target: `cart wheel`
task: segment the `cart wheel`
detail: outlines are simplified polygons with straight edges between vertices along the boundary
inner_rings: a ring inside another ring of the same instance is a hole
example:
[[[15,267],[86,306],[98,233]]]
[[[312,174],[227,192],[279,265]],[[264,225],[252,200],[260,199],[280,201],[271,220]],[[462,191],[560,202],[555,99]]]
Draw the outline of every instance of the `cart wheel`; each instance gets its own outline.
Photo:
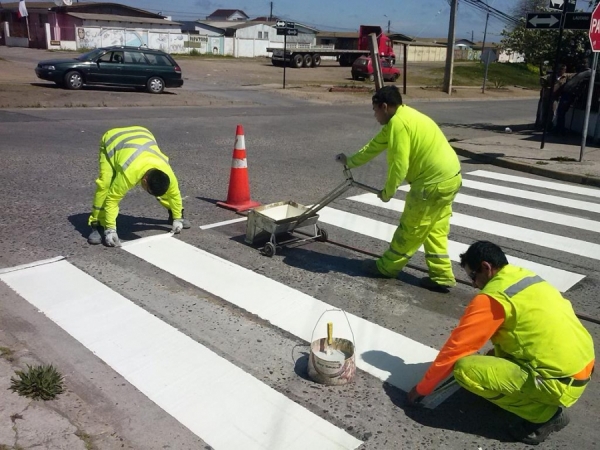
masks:
[[[328,231],[324,229],[319,227],[317,228],[319,235],[320,236],[316,239],[321,242],[325,242],[328,241]]]
[[[274,244],[270,242],[267,242],[264,247],[263,250],[263,254],[268,257],[273,257],[276,253],[276,248]]]

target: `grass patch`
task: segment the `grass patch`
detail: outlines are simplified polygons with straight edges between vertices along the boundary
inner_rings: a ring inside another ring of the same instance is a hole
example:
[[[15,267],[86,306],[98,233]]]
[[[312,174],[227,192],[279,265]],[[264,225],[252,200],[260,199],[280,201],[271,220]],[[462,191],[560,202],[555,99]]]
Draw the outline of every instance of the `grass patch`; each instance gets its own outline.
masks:
[[[577,160],[573,158],[569,157],[560,156],[558,157],[553,157],[549,159],[553,161],[566,162],[576,162]]]
[[[5,347],[0,347],[0,357],[10,362],[14,362],[14,351],[9,348]]]
[[[539,76],[528,69],[527,64],[515,63],[491,63],[488,70],[487,87],[492,88],[496,86],[509,86],[516,85],[531,88],[539,88]],[[482,86],[485,72],[485,64],[477,62],[471,62],[467,63],[462,63],[454,67],[453,80],[453,85],[472,86]],[[443,77],[444,68],[431,69],[435,74]]]
[[[78,437],[83,441],[85,446],[86,450],[96,450],[96,448],[93,443],[92,437],[88,434],[81,430],[79,430],[74,434]]]
[[[538,161],[537,160],[536,165],[548,165],[549,163],[545,161]]]
[[[11,377],[11,385],[9,389],[21,396],[37,400],[53,400],[58,395],[64,392],[63,381],[63,376],[51,365],[43,365],[33,366],[27,365],[27,371],[15,371],[16,377]]]
[[[189,53],[171,53],[171,56],[178,59],[215,59],[228,60],[232,60],[237,59],[230,55],[223,55],[208,53],[200,53],[194,49]]]

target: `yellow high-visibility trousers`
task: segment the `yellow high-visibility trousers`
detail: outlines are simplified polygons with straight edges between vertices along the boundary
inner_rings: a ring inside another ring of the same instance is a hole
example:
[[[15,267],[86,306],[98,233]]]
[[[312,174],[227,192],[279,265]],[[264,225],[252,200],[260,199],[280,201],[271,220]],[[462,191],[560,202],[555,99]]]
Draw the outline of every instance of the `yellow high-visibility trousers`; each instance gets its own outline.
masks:
[[[551,419],[560,406],[568,407],[575,403],[582,394],[586,386],[573,386],[571,382],[555,380],[544,380],[531,371],[508,359],[493,356],[473,355],[459,359],[454,367],[454,376],[459,385],[471,392],[524,419],[534,423],[543,423]]]
[[[456,282],[453,272],[450,258],[448,254],[448,236],[450,228],[450,218],[452,214],[452,203],[462,185],[462,178],[460,173],[451,179],[435,184],[424,186],[412,186],[406,198],[405,207],[400,219],[400,223],[395,233],[388,249],[377,261],[377,266],[380,272],[389,277],[396,277],[405,266],[416,251],[423,245],[430,278],[438,284],[446,286],[454,286]]]

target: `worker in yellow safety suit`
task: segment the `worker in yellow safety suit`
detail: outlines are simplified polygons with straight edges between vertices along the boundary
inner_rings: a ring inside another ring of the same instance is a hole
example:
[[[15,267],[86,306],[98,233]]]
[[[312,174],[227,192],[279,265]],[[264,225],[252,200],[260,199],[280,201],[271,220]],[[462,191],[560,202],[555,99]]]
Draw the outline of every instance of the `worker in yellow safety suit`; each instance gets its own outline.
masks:
[[[452,373],[460,386],[521,418],[507,428],[515,440],[535,445],[545,440],[550,433],[564,428],[570,421],[565,408],[570,407],[580,398],[591,378],[595,360],[593,339],[576,316],[571,304],[556,288],[529,270],[509,264],[501,248],[491,242],[481,241],[472,244],[460,258],[460,262],[475,286],[481,290],[467,307],[460,321],[421,380],[408,394],[409,404],[419,403],[423,397],[432,393],[436,386]],[[484,355],[473,355],[489,341],[493,343],[494,349]]]
[[[178,233],[185,228],[190,228],[190,223],[183,218],[183,206],[177,180],[169,164],[168,157],[161,152],[152,133],[146,128],[139,126],[109,129],[101,138],[99,154],[99,175],[96,181],[96,190],[88,223],[93,229],[87,240],[90,244],[95,245],[102,243],[101,228],[103,228],[105,244],[112,247],[121,245],[117,232],[116,221],[119,211],[119,203],[128,191],[139,184],[145,191],[154,196],[169,212],[169,222],[172,226],[172,233]]]
[[[372,102],[375,118],[384,127],[370,142],[354,155],[347,157],[344,153],[336,155],[336,160],[350,168],[361,166],[387,149],[387,180],[378,197],[385,203],[392,199],[401,183],[405,180],[410,184],[410,190],[407,194],[405,208],[388,250],[376,262],[376,266],[368,269],[378,276],[395,278],[404,267],[415,252],[423,245],[430,276],[421,280],[421,286],[433,291],[447,293],[448,289],[456,284],[448,251],[448,238],[453,201],[462,184],[458,157],[440,129],[432,119],[410,107],[403,104],[401,94],[396,86],[386,86],[375,93]]]

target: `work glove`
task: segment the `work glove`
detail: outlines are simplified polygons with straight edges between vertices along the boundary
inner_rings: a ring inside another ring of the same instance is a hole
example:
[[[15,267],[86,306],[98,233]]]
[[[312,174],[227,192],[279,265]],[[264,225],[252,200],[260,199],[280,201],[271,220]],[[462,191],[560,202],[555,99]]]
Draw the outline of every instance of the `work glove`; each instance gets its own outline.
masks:
[[[386,203],[390,201],[391,197],[387,197],[384,192],[384,190],[381,190],[377,195],[378,197],[381,201]]]
[[[104,233],[105,241],[106,245],[110,247],[121,247],[121,243],[117,234],[117,233],[116,229],[107,229]]]
[[[183,218],[179,219],[175,219],[173,220],[172,229],[172,233],[176,234],[180,233],[184,226]]]
[[[347,166],[347,156],[343,153],[339,153],[341,154],[337,154],[335,158],[336,162],[338,162],[345,166],[346,164]]]

